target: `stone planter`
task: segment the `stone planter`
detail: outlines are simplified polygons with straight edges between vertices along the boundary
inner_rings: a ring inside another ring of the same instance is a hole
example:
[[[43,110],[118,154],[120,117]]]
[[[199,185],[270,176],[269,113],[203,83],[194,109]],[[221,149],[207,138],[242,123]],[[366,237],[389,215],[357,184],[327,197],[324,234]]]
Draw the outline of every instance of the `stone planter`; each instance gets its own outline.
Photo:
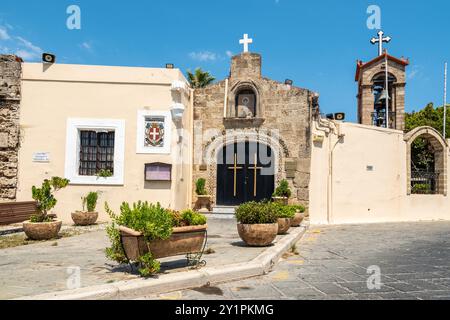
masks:
[[[29,221],[25,221],[23,224],[23,228],[26,235],[29,239],[36,240],[48,240],[53,239],[58,237],[58,234],[62,226],[62,220],[55,220],[50,222],[33,223]]]
[[[209,195],[198,195],[197,198],[197,200],[195,208],[199,213],[208,213],[212,211],[211,200],[211,196]]]
[[[275,239],[277,235],[278,231],[278,223],[272,224],[238,224],[237,227],[240,238],[244,241],[247,245],[257,247],[262,247],[270,245]]]
[[[76,211],[71,214],[72,219],[77,226],[86,226],[95,224],[98,218],[98,212],[88,212]]]
[[[283,235],[287,233],[291,226],[291,219],[289,218],[279,218],[278,221],[278,235]]]
[[[291,220],[291,227],[299,227],[301,224],[304,218],[304,214],[298,211],[297,211],[296,215]]]
[[[173,228],[173,232],[170,238],[166,240],[158,240],[146,241],[144,236],[140,232],[121,226],[119,228],[121,234],[122,244],[127,258],[131,261],[135,261],[141,256],[149,252],[151,252],[154,259],[187,254],[198,253],[203,252],[206,242],[206,235],[207,225],[201,226],[193,226]]]
[[[279,203],[283,205],[288,205],[288,202],[289,198],[287,197],[272,197],[272,200],[277,203]]]

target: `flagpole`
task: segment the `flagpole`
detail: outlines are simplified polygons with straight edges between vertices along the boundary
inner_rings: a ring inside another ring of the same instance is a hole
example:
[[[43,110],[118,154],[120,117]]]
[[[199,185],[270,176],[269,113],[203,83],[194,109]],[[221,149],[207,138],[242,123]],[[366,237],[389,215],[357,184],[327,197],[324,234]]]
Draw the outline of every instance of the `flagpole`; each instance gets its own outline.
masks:
[[[385,51],[385,68],[386,76],[385,85],[387,98],[386,99],[386,128],[390,129],[389,128],[389,91],[388,68],[388,58],[387,51]]]
[[[446,139],[446,135],[447,113],[447,62],[445,63],[444,72],[444,111],[443,130],[443,135],[444,139]]]

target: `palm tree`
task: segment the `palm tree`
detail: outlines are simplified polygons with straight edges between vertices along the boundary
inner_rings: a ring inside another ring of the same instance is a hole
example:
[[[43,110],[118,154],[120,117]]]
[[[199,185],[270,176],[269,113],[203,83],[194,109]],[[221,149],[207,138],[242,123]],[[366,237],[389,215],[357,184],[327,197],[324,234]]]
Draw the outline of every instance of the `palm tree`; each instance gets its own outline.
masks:
[[[205,71],[204,71],[200,68],[196,68],[194,73],[190,72],[190,70],[187,71],[188,80],[192,88],[203,88],[207,86],[212,83],[215,79],[209,72]]]

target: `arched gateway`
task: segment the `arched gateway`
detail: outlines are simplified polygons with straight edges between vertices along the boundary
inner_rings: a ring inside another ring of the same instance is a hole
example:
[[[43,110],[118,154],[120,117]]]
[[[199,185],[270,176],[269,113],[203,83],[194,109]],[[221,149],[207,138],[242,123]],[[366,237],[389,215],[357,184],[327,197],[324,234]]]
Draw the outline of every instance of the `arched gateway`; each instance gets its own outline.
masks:
[[[275,179],[275,155],[271,148],[265,144],[249,141],[231,143],[226,145],[218,152],[217,159],[217,197],[216,201],[217,205],[230,206],[235,206],[250,201],[258,201],[266,199],[270,199],[274,191]]]

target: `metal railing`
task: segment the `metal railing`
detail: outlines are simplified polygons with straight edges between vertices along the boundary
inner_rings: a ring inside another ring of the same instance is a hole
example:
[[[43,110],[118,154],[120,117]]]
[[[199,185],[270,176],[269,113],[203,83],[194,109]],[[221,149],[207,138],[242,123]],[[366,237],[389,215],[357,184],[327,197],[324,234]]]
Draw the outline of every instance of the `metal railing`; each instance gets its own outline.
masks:
[[[439,173],[419,171],[413,171],[411,174],[411,194],[439,194]]]
[[[372,118],[372,123],[374,126],[381,127],[386,127],[386,112],[384,111],[376,111],[371,114]],[[396,122],[396,112],[389,112],[389,128],[395,128]]]

